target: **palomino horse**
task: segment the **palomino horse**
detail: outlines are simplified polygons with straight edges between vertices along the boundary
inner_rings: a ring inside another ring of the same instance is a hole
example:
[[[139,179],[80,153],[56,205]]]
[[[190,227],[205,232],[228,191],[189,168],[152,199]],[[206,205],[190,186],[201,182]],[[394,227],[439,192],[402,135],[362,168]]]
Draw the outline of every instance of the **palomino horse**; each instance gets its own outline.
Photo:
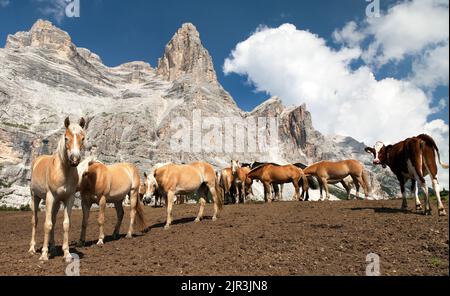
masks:
[[[232,203],[236,201],[237,199],[236,194],[237,196],[237,194],[234,181],[234,176],[232,170],[232,168],[225,168],[219,172],[218,179],[220,186],[223,190],[223,194],[225,199],[226,199],[226,203]]]
[[[325,188],[326,195],[326,199],[330,199],[328,184],[336,184],[344,180],[349,176],[353,179],[357,192],[356,197],[359,198],[359,190],[362,185],[366,197],[370,195],[370,190],[369,186],[370,182],[366,171],[361,163],[355,160],[345,160],[337,162],[322,161],[307,167],[304,171],[305,175],[316,177],[319,182],[320,187],[321,199],[323,199],[323,188]]]
[[[305,194],[308,190],[308,182],[302,170],[292,164],[283,166],[277,166],[270,164],[260,166],[250,171],[247,176],[249,178],[252,180],[258,179],[263,183],[264,187],[264,197],[266,202],[272,202],[271,193],[271,186],[274,184],[281,184],[292,183],[295,189],[294,200],[302,200]],[[302,189],[303,191],[300,199],[299,188],[299,184],[302,184]]]
[[[103,230],[105,219],[105,209],[107,203],[114,203],[117,215],[117,221],[113,235],[113,239],[118,239],[121,226],[124,214],[123,203],[127,195],[130,197],[131,208],[130,217],[130,223],[128,231],[127,238],[131,238],[133,233],[133,227],[135,220],[142,231],[146,226],[143,205],[139,199],[140,177],[139,171],[134,165],[126,163],[118,164],[107,166],[99,162],[95,161],[90,164],[88,169],[83,175],[80,189],[82,201],[83,219],[79,245],[83,246],[85,242],[86,232],[90,210],[93,203],[98,204],[100,209],[98,218],[99,232],[99,236],[98,245],[103,245],[105,236]]]
[[[237,194],[236,203],[237,205],[241,200],[245,204],[247,196],[253,193],[252,190],[252,183],[253,183],[251,179],[247,178],[248,173],[251,171],[251,168],[247,166],[242,167],[239,161],[232,160],[231,164],[233,177],[236,190]]]
[[[211,193],[214,205],[214,210],[213,221],[216,221],[219,210],[223,207],[224,202],[222,192],[216,178],[215,170],[211,165],[203,162],[198,162],[187,165],[180,165],[170,164],[154,169],[152,174],[148,174],[147,190],[145,200],[151,199],[151,197],[156,191],[167,199],[167,219],[165,229],[169,229],[172,222],[172,209],[176,195],[185,194],[189,194],[197,192],[199,196],[200,207],[198,215],[195,221],[200,222],[203,217],[204,207],[205,207],[208,191]]]
[[[85,133],[84,128],[87,122],[82,118],[78,124],[71,124],[69,118],[65,119],[65,132],[59,141],[56,153],[51,156],[42,156],[34,160],[31,167],[32,172],[30,189],[32,198],[31,200],[32,218],[32,235],[29,253],[36,254],[35,247],[36,243],[35,239],[36,229],[38,221],[38,208],[41,200],[45,198],[46,204],[46,208],[44,232],[44,241],[40,260],[44,261],[48,261],[49,245],[54,248],[54,226],[61,202],[64,204],[64,220],[63,225],[64,233],[63,248],[65,261],[69,263],[72,259],[69,250],[69,233],[71,221],[71,212],[75,199],[75,195],[79,182],[79,178],[77,168],[81,160],[81,151],[84,145]]]

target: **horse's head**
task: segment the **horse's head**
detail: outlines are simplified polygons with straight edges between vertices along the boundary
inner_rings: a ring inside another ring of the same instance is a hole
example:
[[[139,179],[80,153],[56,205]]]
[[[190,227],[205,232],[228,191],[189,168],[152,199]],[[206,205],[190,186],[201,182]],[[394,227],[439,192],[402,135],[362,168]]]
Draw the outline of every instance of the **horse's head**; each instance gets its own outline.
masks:
[[[144,188],[143,203],[145,204],[149,204],[153,201],[155,194],[158,189],[158,185],[153,173],[153,172],[149,174],[145,173],[144,174]]]
[[[66,150],[69,163],[72,167],[76,167],[80,164],[81,158],[81,152],[84,147],[85,133],[84,129],[86,125],[86,122],[84,118],[81,118],[79,124],[75,124],[71,123],[69,117],[65,119],[65,127],[66,129],[64,137],[65,150]]]
[[[231,162],[231,166],[232,172],[233,174],[237,173],[238,169],[241,168],[241,165],[239,161],[233,160]]]
[[[386,168],[387,155],[386,154],[386,148],[385,144],[381,142],[377,142],[373,148],[369,147],[365,148],[366,153],[372,154],[374,158],[373,163],[375,165],[382,165],[384,169],[385,168]]]

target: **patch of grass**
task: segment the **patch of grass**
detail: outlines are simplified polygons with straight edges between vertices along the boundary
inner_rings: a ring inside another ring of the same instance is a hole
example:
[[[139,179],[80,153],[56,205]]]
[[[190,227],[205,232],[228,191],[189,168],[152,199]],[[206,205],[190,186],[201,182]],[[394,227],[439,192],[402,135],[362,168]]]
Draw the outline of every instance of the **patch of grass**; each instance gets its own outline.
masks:
[[[29,128],[30,127],[20,124],[6,122],[2,122],[2,124],[10,127],[22,129],[28,130]]]
[[[438,257],[432,257],[429,259],[429,263],[435,267],[440,267],[448,265],[446,264],[448,263],[444,260]]]
[[[4,205],[0,206],[0,211],[3,212],[24,212],[31,211],[31,209],[29,205],[23,206],[19,207],[21,208],[16,208],[5,206],[7,205]]]

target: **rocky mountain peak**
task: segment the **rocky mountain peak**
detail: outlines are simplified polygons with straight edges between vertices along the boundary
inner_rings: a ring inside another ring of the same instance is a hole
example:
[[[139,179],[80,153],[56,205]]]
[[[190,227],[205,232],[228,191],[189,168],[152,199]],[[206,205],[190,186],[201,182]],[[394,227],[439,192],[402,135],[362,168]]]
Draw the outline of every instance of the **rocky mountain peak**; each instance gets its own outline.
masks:
[[[195,82],[204,82],[217,83],[217,78],[211,56],[202,44],[199,33],[194,25],[190,23],[186,23],[178,30],[166,46],[164,54],[160,59],[158,64],[157,73],[166,79],[166,80],[173,81],[185,75],[191,75]]]
[[[49,50],[53,50],[59,53],[66,54],[73,50],[74,46],[68,33],[58,28],[48,21],[39,19],[32,27],[30,31],[26,32],[19,32],[14,35],[10,35],[8,36],[5,48],[10,49],[18,49],[28,47],[34,47]]]

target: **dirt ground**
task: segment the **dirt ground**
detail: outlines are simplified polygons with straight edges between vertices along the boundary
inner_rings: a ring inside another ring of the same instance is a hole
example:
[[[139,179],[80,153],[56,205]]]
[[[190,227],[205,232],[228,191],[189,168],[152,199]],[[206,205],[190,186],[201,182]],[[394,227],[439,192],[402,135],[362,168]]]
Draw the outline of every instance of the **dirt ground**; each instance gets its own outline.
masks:
[[[296,202],[282,202],[270,204],[232,205],[225,207],[219,220],[213,223],[209,217],[197,225],[193,221],[197,213],[197,205],[174,206],[175,224],[168,230],[164,230],[165,209],[146,208],[146,215],[151,227],[149,232],[129,240],[123,237],[115,242],[108,238],[102,247],[95,245],[98,232],[96,213],[91,214],[87,237],[88,247],[78,248],[76,244],[80,231],[82,212],[77,210],[73,212],[73,225],[70,236],[72,253],[76,253],[81,257],[80,270],[81,275],[364,275],[367,266],[366,257],[370,252],[380,255],[381,275],[449,275],[449,230],[448,217],[438,217],[435,203],[433,216],[427,217],[413,211],[406,213],[399,211],[401,200],[389,201]],[[66,265],[62,258],[62,250],[59,246],[56,256],[45,263],[38,262],[39,254],[32,256],[27,253],[31,231],[30,212],[0,212],[0,275],[64,275]],[[106,217],[106,233],[111,235],[115,221],[115,209],[108,209]],[[59,213],[56,231],[57,245],[62,244],[62,213]],[[43,237],[42,224],[44,216],[41,212],[37,237],[38,248],[42,245]],[[127,208],[121,233],[125,234],[129,224]],[[211,215],[213,208],[209,205],[205,214]]]

